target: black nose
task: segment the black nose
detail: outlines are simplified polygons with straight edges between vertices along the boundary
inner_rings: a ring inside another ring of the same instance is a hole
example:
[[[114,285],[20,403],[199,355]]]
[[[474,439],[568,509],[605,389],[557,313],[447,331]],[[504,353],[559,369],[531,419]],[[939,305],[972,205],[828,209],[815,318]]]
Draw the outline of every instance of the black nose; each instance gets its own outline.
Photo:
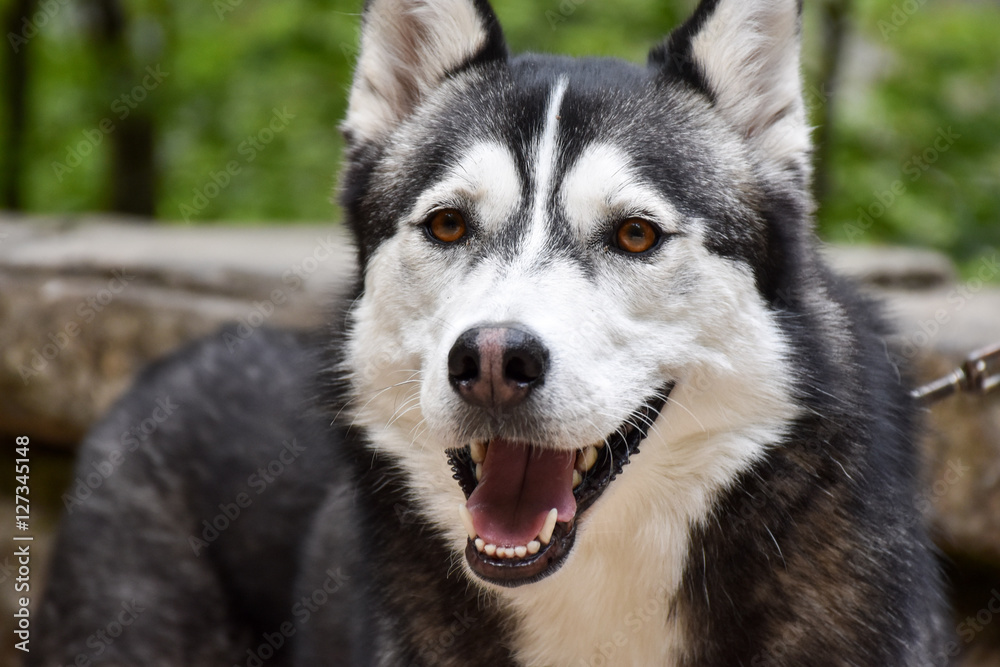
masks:
[[[448,362],[449,379],[456,392],[468,403],[481,407],[495,409],[513,408],[525,400],[532,390],[543,382],[548,359],[548,352],[540,340],[530,332],[512,326],[473,327],[460,335],[449,353]]]

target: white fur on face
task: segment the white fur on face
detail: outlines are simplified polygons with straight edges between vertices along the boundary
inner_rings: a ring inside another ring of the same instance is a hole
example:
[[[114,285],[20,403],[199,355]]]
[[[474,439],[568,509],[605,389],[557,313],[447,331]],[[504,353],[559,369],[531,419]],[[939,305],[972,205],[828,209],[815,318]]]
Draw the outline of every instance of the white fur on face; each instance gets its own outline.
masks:
[[[513,156],[507,148],[495,142],[487,141],[475,144],[469,149],[455,167],[449,170],[445,177],[421,194],[411,212],[402,222],[409,225],[419,225],[434,211],[442,208],[471,209],[476,224],[481,232],[488,235],[497,233],[507,224],[520,201],[521,182]]]
[[[663,198],[651,184],[644,183],[631,169],[626,153],[613,145],[601,143],[588,147],[578,159],[566,176],[560,191],[560,200],[569,224],[578,237],[586,238],[594,232],[598,223],[623,219],[633,216],[640,216],[657,223],[663,232],[672,234],[681,231],[681,216],[669,201]]]
[[[536,148],[534,159],[534,193],[529,232],[525,255],[528,259],[545,244],[548,212],[546,208],[552,189],[554,176],[558,157],[558,138],[559,112],[569,80],[564,76],[559,79],[551,91],[546,109],[545,128]]]

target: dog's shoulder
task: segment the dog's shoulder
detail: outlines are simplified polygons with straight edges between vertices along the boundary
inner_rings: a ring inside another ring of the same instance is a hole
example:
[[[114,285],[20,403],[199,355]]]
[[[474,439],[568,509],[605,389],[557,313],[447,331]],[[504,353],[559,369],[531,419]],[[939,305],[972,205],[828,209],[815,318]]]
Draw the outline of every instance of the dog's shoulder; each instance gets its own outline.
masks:
[[[152,362],[139,373],[132,385],[91,432],[85,444],[84,453],[106,453],[114,449],[140,449],[143,444],[152,441],[168,446],[171,436],[183,431],[186,436],[182,441],[192,446],[210,438],[232,439],[234,432],[261,423],[274,423],[275,418],[286,419],[283,404],[293,403],[297,408],[312,395],[311,378],[317,353],[309,334],[269,328],[246,331],[234,324],[225,326],[215,333],[185,344],[169,354]]]
[[[233,325],[184,346],[147,366],[82,444],[73,482],[63,499],[68,517],[62,526],[50,583],[58,589],[73,590],[74,582],[84,580],[99,593],[93,612],[111,618],[120,604],[119,592],[125,590],[147,610],[131,631],[138,637],[149,631],[148,656],[161,658],[183,649],[162,645],[152,638],[185,618],[202,618],[207,630],[226,631],[216,613],[235,603],[255,627],[276,628],[289,619],[299,557],[314,514],[337,477],[336,444],[323,426],[326,418],[315,405],[314,379],[319,352],[311,334],[265,328],[247,330]],[[78,601],[70,594],[43,609],[43,624],[51,628],[61,626],[70,638],[79,613]],[[171,602],[154,607],[149,591],[170,591]],[[56,654],[72,644],[55,633],[50,647]],[[124,664],[142,664],[138,653],[122,653]]]

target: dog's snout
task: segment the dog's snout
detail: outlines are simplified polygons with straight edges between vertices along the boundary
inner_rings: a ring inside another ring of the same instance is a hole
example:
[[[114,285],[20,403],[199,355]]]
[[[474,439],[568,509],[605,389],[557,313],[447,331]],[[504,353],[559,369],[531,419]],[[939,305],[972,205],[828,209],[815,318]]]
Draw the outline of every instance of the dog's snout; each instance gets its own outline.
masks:
[[[511,326],[474,327],[461,334],[450,350],[448,361],[449,380],[457,393],[469,404],[492,409],[513,408],[525,400],[534,388],[542,383],[548,362],[548,352],[540,340],[533,334],[523,329]]]

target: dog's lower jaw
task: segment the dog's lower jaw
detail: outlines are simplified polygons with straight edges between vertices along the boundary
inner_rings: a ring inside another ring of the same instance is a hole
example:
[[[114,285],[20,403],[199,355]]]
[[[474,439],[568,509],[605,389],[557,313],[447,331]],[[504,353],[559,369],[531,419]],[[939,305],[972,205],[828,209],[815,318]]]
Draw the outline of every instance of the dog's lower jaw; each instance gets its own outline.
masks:
[[[616,430],[596,446],[585,447],[578,453],[573,485],[573,493],[576,506],[573,516],[557,521],[560,514],[555,507],[549,513],[537,538],[522,545],[498,545],[486,542],[477,536],[472,517],[464,505],[459,508],[460,518],[470,536],[464,554],[472,571],[483,580],[499,586],[514,587],[534,583],[552,574],[559,569],[573,548],[577,532],[577,522],[602,495],[638,452],[641,444],[661,414],[673,389],[673,383],[668,383],[659,389]],[[474,493],[482,466],[482,450],[489,445],[478,441],[465,448],[447,452],[456,478],[468,499]]]

